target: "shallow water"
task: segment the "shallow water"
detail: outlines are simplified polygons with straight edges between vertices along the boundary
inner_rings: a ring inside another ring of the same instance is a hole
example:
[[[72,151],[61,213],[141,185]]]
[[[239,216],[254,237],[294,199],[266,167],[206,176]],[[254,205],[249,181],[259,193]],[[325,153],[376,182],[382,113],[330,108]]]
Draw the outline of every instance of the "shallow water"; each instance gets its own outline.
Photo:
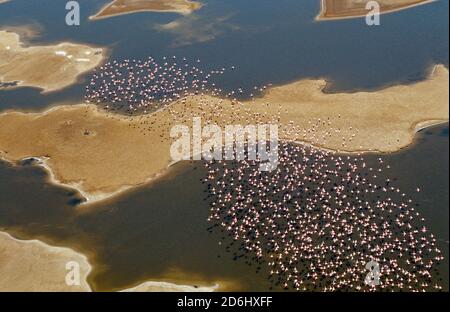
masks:
[[[280,84],[307,77],[323,77],[330,81],[329,91],[367,89],[374,89],[396,83],[404,83],[424,78],[431,64],[442,63],[448,66],[448,0],[443,0],[391,14],[381,15],[381,26],[368,28],[362,18],[336,21],[313,22],[320,9],[320,0],[283,0],[279,1],[257,0],[238,1],[202,0],[206,5],[200,10],[189,16],[166,13],[143,12],[94,21],[88,20],[108,1],[94,0],[80,0],[82,20],[80,26],[70,27],[65,25],[65,1],[43,0],[14,0],[0,5],[0,28],[7,26],[32,25],[41,32],[40,36],[29,39],[29,44],[46,44],[69,41],[108,47],[110,51],[110,59],[160,57],[175,55],[193,60],[201,59],[203,69],[236,66],[237,70],[226,74],[217,82],[220,87],[232,90],[242,87],[249,93],[252,87],[269,83]],[[83,100],[84,90],[83,85],[90,73],[81,77],[79,83],[63,90],[43,95],[35,88],[23,88],[0,91],[0,108],[40,109],[63,102],[79,102]],[[182,25],[173,32],[161,31],[159,26],[174,21]]]
[[[163,280],[197,285],[201,282],[208,284],[225,280],[242,290],[270,290],[271,285],[268,281],[265,268],[256,275],[255,267],[246,265],[243,259],[233,260],[232,254],[225,251],[225,244],[219,246],[218,242],[227,240],[219,232],[208,233],[207,229],[210,224],[206,221],[209,208],[204,185],[199,181],[205,176],[202,163],[186,163],[173,167],[169,175],[156,183],[137,188],[117,198],[90,206],[74,206],[73,201],[81,198],[76,192],[46,183],[47,174],[41,168],[28,164],[15,167],[2,163],[0,167],[0,228],[22,238],[38,238],[51,244],[69,246],[86,254],[95,267],[89,281],[95,290],[115,290],[135,285],[146,280]],[[417,136],[416,145],[401,152],[384,157],[402,190],[411,195],[419,205],[418,210],[426,219],[425,224],[437,237],[445,258],[444,262],[439,266],[441,282],[448,291],[449,198],[448,194],[449,172],[449,138],[447,125],[421,131]],[[422,193],[414,193],[417,186],[421,187]],[[375,163],[378,156],[370,156]]]

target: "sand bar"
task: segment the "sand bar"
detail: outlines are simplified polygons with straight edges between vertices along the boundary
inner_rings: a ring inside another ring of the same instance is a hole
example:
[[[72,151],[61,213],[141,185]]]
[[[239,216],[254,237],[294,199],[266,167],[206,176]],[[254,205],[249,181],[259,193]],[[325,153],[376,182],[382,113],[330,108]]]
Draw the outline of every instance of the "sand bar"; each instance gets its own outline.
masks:
[[[58,90],[68,86],[76,82],[79,75],[91,70],[100,64],[105,57],[105,53],[103,49],[79,44],[67,43],[61,43],[56,45],[36,46],[24,47],[17,33],[0,30],[0,86],[3,84],[9,84],[14,87],[27,86],[43,89],[45,92]]]
[[[321,0],[321,10],[319,14],[316,18],[316,20],[329,20],[353,18],[366,16],[366,14],[370,11],[366,9],[366,4],[371,0]],[[380,7],[380,13],[382,14],[394,12],[429,3],[436,1],[434,0],[378,0]]]
[[[43,113],[6,112],[0,115],[0,157],[13,163],[25,158],[34,157],[44,159],[56,182],[77,188],[89,197],[100,200],[132,187],[145,183],[162,175],[172,161],[170,154],[170,146],[174,141],[169,134],[173,125],[182,123],[192,126],[192,116],[201,116],[204,123],[210,122],[222,126],[233,124],[279,123],[280,139],[301,142],[318,147],[341,152],[395,152],[411,144],[417,130],[426,126],[448,121],[449,111],[448,69],[440,65],[435,67],[428,79],[413,84],[392,86],[378,91],[324,94],[325,80],[303,80],[270,89],[261,97],[249,102],[238,103],[209,96],[197,96],[189,98],[185,103],[178,102],[163,110],[143,116],[127,117],[106,112],[91,104],[57,106]],[[174,114],[178,114],[179,118],[174,118]]]
[[[114,0],[105,6],[96,14],[90,17],[92,20],[108,18],[114,16],[116,16],[138,12],[168,12],[177,13],[185,15],[189,14],[201,8],[202,4],[199,2],[187,0]]]

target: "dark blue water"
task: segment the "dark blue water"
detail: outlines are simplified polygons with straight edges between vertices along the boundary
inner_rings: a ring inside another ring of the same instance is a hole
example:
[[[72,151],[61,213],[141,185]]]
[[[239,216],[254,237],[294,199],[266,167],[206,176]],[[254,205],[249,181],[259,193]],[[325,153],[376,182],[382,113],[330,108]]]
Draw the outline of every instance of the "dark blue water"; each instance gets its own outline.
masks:
[[[201,59],[204,69],[235,65],[237,70],[222,77],[219,85],[227,89],[248,88],[269,83],[279,84],[307,77],[324,77],[330,81],[327,91],[373,89],[396,83],[404,83],[424,78],[431,64],[438,63],[448,64],[448,0],[443,0],[391,14],[381,16],[381,26],[368,27],[363,19],[317,22],[313,21],[320,9],[320,0],[282,0],[278,1],[256,0],[236,1],[203,0],[206,6],[188,17],[170,13],[144,12],[91,21],[87,18],[95,13],[108,1],[80,0],[82,19],[80,26],[65,26],[65,0],[14,0],[0,6],[0,28],[11,25],[38,24],[42,30],[41,35],[30,40],[30,44],[51,44],[63,41],[69,41],[108,47],[110,51],[110,59],[160,57],[168,55],[185,56],[192,60]],[[64,101],[80,102],[83,98],[86,75],[79,83],[61,91],[43,96],[37,89],[23,88],[7,91],[0,91],[0,108],[11,108],[36,109]],[[175,32],[161,31],[159,26],[175,21],[181,25]]]

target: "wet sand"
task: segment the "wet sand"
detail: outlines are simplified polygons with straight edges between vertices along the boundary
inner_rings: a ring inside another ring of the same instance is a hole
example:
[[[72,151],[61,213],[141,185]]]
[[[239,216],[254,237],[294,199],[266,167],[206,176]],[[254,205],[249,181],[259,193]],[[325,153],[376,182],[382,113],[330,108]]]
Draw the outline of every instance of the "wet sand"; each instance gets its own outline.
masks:
[[[199,2],[187,0],[114,0],[105,6],[95,15],[89,18],[93,20],[107,18],[120,15],[129,14],[137,12],[171,12],[185,15],[201,8],[202,4]]]
[[[196,287],[184,285],[177,285],[169,283],[163,282],[146,282],[135,287],[124,290],[121,292],[211,292],[216,290],[217,288],[216,286],[210,287]]]
[[[28,157],[37,157],[43,160],[46,167],[52,171],[54,182],[71,186],[80,190],[91,200],[101,200],[159,177],[164,173],[171,162],[170,147],[173,141],[168,134],[172,126],[181,123],[192,126],[191,116],[202,116],[203,123],[210,122],[223,126],[229,124],[268,123],[279,122],[281,140],[291,140],[341,152],[395,152],[411,144],[416,132],[421,128],[448,120],[448,70],[443,66],[436,66],[428,79],[414,84],[394,86],[371,92],[325,94],[322,89],[327,85],[325,80],[304,80],[283,86],[272,88],[261,97],[241,104],[208,96],[196,96],[188,99],[186,103],[176,102],[168,108],[147,115],[130,117],[109,113],[89,104],[55,107],[43,113],[6,112],[0,115],[0,157],[13,163]]]
[[[3,26],[0,30],[8,32],[17,34],[19,37],[22,45],[28,45],[28,40],[33,39],[40,36],[43,32],[44,31],[43,26],[36,22],[33,23],[16,25],[11,25]]]
[[[38,46],[24,46],[17,33],[0,30],[0,85],[10,85],[10,87],[16,87],[27,86],[39,88],[46,92],[58,90],[68,86],[76,82],[79,75],[91,70],[100,64],[105,59],[105,50],[84,45],[64,42],[56,45]]]
[[[354,0],[321,0],[321,11],[315,20],[329,20],[353,18],[365,16],[368,12],[366,5],[369,0],[362,1]],[[380,13],[382,14],[394,12],[433,2],[436,0],[378,0],[380,7]]]

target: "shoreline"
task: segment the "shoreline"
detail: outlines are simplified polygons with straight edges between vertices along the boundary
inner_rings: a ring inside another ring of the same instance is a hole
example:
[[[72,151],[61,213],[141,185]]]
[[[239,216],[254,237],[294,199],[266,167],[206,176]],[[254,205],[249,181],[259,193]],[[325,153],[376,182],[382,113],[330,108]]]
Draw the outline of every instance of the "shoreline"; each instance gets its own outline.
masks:
[[[0,233],[0,239],[6,239],[18,244],[23,247],[35,245],[42,250],[42,255],[50,253],[57,254],[63,254],[70,259],[75,257],[80,258],[76,260],[80,265],[80,275],[84,275],[82,282],[80,277],[80,285],[76,285],[82,289],[76,290],[75,291],[91,292],[92,291],[91,287],[87,281],[87,276],[91,273],[93,268],[89,262],[87,257],[83,254],[76,251],[69,247],[55,246],[50,245],[40,240],[36,239],[19,239],[15,237],[7,231],[2,230]],[[69,291],[70,287],[75,287],[66,285],[62,291],[68,291]],[[46,281],[51,285],[56,284],[56,280]],[[59,280],[65,281],[65,275],[63,276],[59,276]],[[8,289],[0,289],[0,292],[8,291]],[[83,266],[85,272],[81,272],[81,268]],[[81,260],[83,263],[80,264],[77,260]],[[33,256],[35,256],[35,252],[32,252]],[[29,253],[27,253],[27,257],[30,257]],[[44,256],[39,255],[39,259]],[[39,274],[35,272],[35,275],[39,275]],[[38,282],[41,284],[42,280]],[[37,267],[36,270],[40,270]],[[82,287],[81,284],[85,284]],[[61,289],[60,289],[56,291],[61,291]],[[36,291],[35,289],[30,291]],[[74,261],[73,259],[69,261]],[[28,277],[29,272],[27,272]]]
[[[89,261],[86,255],[71,248],[59,246],[54,246],[46,243],[38,239],[20,239],[15,237],[6,230],[2,230],[0,233],[0,239],[3,238],[16,243],[22,246],[35,245],[47,252],[60,253],[64,253],[72,257],[76,256],[83,260],[85,267],[87,271],[83,273],[84,277],[82,283],[85,284],[80,291],[85,292],[94,292],[91,286],[88,282],[88,276],[93,272],[94,266]],[[193,291],[204,292],[210,292],[217,291],[220,287],[218,283],[211,286],[195,286],[171,283],[164,281],[159,281],[155,280],[153,281],[146,281],[133,286],[118,290],[116,292],[137,292],[160,291],[195,292]],[[69,291],[71,286],[66,286],[67,289],[63,289],[62,291]],[[0,292],[7,291],[9,289],[0,289]],[[61,280],[64,280],[65,276],[63,276]],[[37,273],[32,271],[31,273]],[[46,291],[45,289],[40,291]]]
[[[292,132],[280,136],[280,141],[289,141],[339,153],[384,153],[397,152],[413,143],[415,135],[420,129],[448,121],[448,90],[442,86],[448,82],[448,69],[441,65],[435,65],[426,80],[407,85],[399,85],[373,92],[324,94],[323,90],[326,85],[325,80],[302,80],[286,85],[271,88],[259,98],[234,105],[223,99],[207,96],[189,98],[185,104],[175,103],[151,114],[133,117],[106,112],[92,104],[67,105],[53,106],[41,113],[27,113],[11,110],[0,113],[0,158],[12,163],[28,158],[35,158],[49,172],[50,180],[55,184],[76,189],[86,200],[82,205],[92,204],[115,197],[141,185],[145,185],[165,176],[173,162],[169,154],[170,142],[166,135],[174,121],[170,111],[188,110],[189,116],[200,115],[205,111],[210,114],[208,121],[219,125],[223,124],[241,109],[243,113],[251,112],[258,122],[267,121],[266,114],[277,117],[281,127],[295,126]],[[351,139],[354,135],[356,140],[344,145],[341,138]],[[21,127],[21,135],[17,140],[13,130]],[[278,105],[284,105],[286,112],[281,116]],[[298,131],[298,127],[303,127],[303,135]],[[245,114],[237,115],[245,121]],[[328,114],[329,124],[325,123]],[[144,124],[144,133],[140,127]]]
[[[181,291],[194,292],[203,292],[226,291],[220,288],[222,286],[226,288],[226,281],[224,284],[216,283],[210,286],[206,286],[196,281],[190,285],[188,282],[179,284],[175,282],[171,282],[170,279],[165,278],[161,278],[161,280],[158,279],[139,282],[134,285],[127,286],[126,288],[119,288],[116,290],[112,289],[111,292],[135,292],[158,291],[156,292],[170,291],[183,292]],[[91,264],[86,256],[83,252],[79,252],[72,248],[58,245],[53,245],[39,239],[23,239],[14,237],[14,234],[10,234],[7,229],[3,228],[0,232],[0,241],[2,235],[22,245],[36,244],[39,246],[51,251],[65,250],[78,255],[82,257],[89,267],[88,273],[83,281],[90,287],[84,291],[93,292],[92,285],[88,283],[88,276],[93,272],[95,265]],[[430,127],[437,126],[442,123],[441,122],[432,124],[422,125],[414,128],[419,131]],[[9,290],[0,288],[0,292]],[[0,244],[0,249],[1,251],[2,244]],[[0,255],[0,261],[1,259],[1,253]],[[31,272],[32,275],[35,272]]]
[[[104,201],[113,199],[120,196],[125,195],[130,191],[138,187],[147,186],[158,181],[159,178],[164,178],[168,172],[170,168],[184,160],[170,162],[166,169],[154,177],[150,177],[147,181],[134,185],[123,186],[122,189],[109,193],[104,193],[94,194],[86,192],[80,185],[76,184],[64,183],[57,179],[53,171],[44,158],[33,156],[23,158],[17,161],[35,160],[38,162],[33,165],[43,168],[48,174],[48,180],[47,182],[53,185],[72,189],[78,192],[82,196],[85,201],[77,205],[79,207],[89,206]],[[413,140],[407,145],[397,150],[385,152],[384,151],[368,150],[356,151],[336,150],[327,148],[302,141],[296,141],[282,140],[282,141],[305,146],[311,148],[341,155],[360,155],[367,154],[388,155],[400,152],[409,148],[414,147],[416,134],[421,131],[428,128],[445,124],[449,122],[448,120],[430,120],[417,123],[414,127],[414,133]],[[18,165],[16,161],[12,161],[6,158],[0,153],[0,160],[14,166]]]
[[[79,184],[75,183],[65,183],[59,180],[55,175],[51,167],[44,158],[35,156],[31,156],[23,158],[17,161],[14,161],[4,157],[0,150],[0,160],[10,165],[14,166],[18,166],[18,162],[29,160],[34,160],[37,162],[33,165],[41,168],[45,170],[48,175],[47,183],[60,187],[68,188],[77,191],[83,198],[85,200],[77,205],[79,207],[88,206],[104,201],[112,199],[119,196],[124,195],[129,191],[141,186],[145,186],[155,182],[160,178],[164,178],[166,173],[173,164],[174,166],[177,162],[171,163],[164,172],[161,173],[154,177],[150,177],[147,181],[134,185],[130,185],[124,186],[120,189],[116,191],[109,193],[90,193],[85,191]]]
[[[396,150],[389,151],[369,150],[351,151],[347,150],[331,149],[301,141],[292,141],[296,144],[301,144],[308,147],[324,151],[341,155],[357,155],[355,154],[363,155],[372,154],[385,155],[389,155],[401,152],[406,149],[414,147],[415,143],[415,138],[417,133],[425,129],[445,124],[449,122],[449,120],[427,120],[419,122],[414,126],[413,134],[413,138],[409,144],[402,147]]]
[[[53,44],[41,45],[27,45],[27,38],[7,27],[0,29],[0,73],[0,83],[6,84],[14,83],[10,86],[0,88],[6,90],[12,90],[23,87],[30,87],[39,89],[42,94],[59,91],[80,82],[80,77],[91,71],[96,67],[101,65],[109,57],[109,52],[107,48],[79,43],[71,42],[61,42]],[[44,65],[41,61],[43,58],[47,60]],[[25,67],[30,70],[24,70]]]
[[[319,22],[330,21],[343,20],[360,18],[364,18],[366,15],[361,13],[361,14],[349,15],[329,17],[323,16],[326,11],[326,0],[320,0],[321,2],[321,7],[320,12],[316,16],[313,21]],[[384,11],[380,11],[380,16],[382,15],[394,13],[412,8],[432,3],[438,1],[436,0],[428,0],[423,2],[407,5],[403,7],[391,9]]]
[[[123,195],[137,187],[148,185],[155,182],[160,178],[164,177],[167,170],[158,174],[154,177],[150,177],[148,180],[136,185],[128,185],[122,186],[122,188],[116,191],[109,193],[100,193],[94,194],[86,192],[83,189],[81,185],[75,184],[65,183],[58,180],[53,172],[51,168],[48,164],[45,159],[37,157],[28,157],[19,161],[24,161],[28,159],[34,159],[38,161],[36,165],[44,169],[49,174],[48,178],[48,182],[56,186],[60,186],[69,188],[74,190],[78,192],[85,200],[85,201],[77,205],[81,207],[90,205],[115,198],[116,197]],[[6,161],[10,163],[7,159]]]

